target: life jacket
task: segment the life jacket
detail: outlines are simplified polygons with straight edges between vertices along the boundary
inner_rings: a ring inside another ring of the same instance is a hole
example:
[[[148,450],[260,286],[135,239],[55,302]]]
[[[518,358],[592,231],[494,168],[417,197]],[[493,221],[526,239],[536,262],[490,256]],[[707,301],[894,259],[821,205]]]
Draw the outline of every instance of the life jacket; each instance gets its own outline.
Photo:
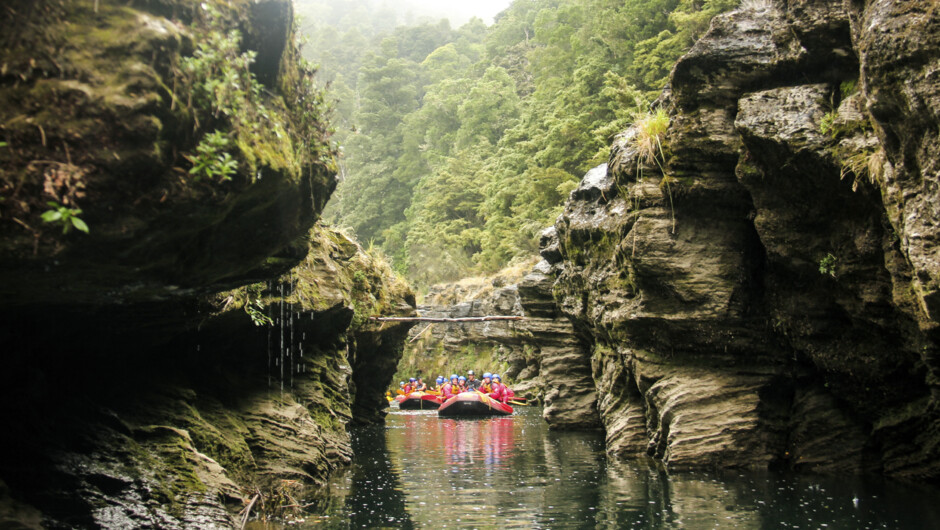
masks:
[[[427,390],[427,385],[423,383],[419,385],[418,385],[416,389],[418,391],[422,391],[422,392]]]
[[[480,388],[478,390],[484,394],[488,394],[493,391],[491,382],[490,384],[483,383],[485,384],[481,384]]]
[[[454,395],[452,392],[453,388],[451,384],[448,382],[449,383],[445,383],[442,387],[442,396],[444,400],[448,399]]]
[[[492,392],[487,395],[494,399],[501,401],[505,401],[505,386],[501,383],[493,383]]]
[[[414,389],[410,384],[406,384],[403,389],[405,395],[409,394],[414,391]]]

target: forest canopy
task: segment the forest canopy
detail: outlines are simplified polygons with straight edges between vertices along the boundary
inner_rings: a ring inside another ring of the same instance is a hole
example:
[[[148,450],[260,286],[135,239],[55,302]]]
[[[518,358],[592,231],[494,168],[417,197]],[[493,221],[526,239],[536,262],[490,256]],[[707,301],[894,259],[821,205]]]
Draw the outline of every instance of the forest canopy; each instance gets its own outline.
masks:
[[[456,29],[446,20],[401,21],[375,0],[297,0],[302,29],[308,40],[304,54],[321,68],[319,76],[335,98],[336,137],[343,149],[341,183],[325,214],[327,221],[350,229],[360,239],[382,248],[391,258],[396,269],[419,287],[495,270],[536,253],[539,231],[554,222],[567,196],[588,169],[606,160],[611,139],[648,108],[663,88],[672,65],[706,31],[712,16],[736,7],[740,0],[516,0],[488,26],[476,18]]]

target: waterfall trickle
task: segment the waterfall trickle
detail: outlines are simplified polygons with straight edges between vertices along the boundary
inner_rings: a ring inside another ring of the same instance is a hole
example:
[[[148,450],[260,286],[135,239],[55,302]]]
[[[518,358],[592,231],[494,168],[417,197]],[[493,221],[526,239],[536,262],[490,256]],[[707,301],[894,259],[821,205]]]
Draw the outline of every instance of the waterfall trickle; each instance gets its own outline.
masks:
[[[284,313],[284,287],[283,283],[279,283],[279,291],[280,299],[279,303],[280,307],[279,325],[280,329],[280,342],[279,355],[280,365],[279,363],[280,371],[280,389],[283,393],[284,385],[284,352],[285,346]]]
[[[294,325],[295,313],[291,310],[290,315],[289,326],[290,342],[289,346],[288,357],[290,365],[289,373],[290,377],[290,387],[293,391],[293,379],[295,362],[294,361]]]
[[[268,388],[272,387],[271,386],[272,355],[272,339],[273,327],[270,322],[273,322],[273,308],[268,304],[267,311],[267,316],[269,319],[269,323],[266,327],[267,327],[267,357],[268,363],[267,370]],[[267,293],[273,293],[274,287],[272,281],[267,281]]]

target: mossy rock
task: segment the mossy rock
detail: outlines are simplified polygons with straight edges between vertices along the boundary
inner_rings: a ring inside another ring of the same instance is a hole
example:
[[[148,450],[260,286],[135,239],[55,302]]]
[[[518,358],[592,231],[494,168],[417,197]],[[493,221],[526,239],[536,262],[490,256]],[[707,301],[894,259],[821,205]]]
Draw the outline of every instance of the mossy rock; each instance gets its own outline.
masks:
[[[0,14],[0,26],[11,45],[0,52],[6,71],[0,82],[0,97],[8,103],[0,111],[0,138],[9,145],[0,150],[0,266],[5,304],[48,303],[110,304],[160,300],[215,289],[292,267],[299,260],[292,248],[308,232],[335,186],[335,169],[324,116],[294,105],[305,79],[290,24],[291,8],[288,1],[265,2],[274,14],[247,2],[209,2],[231,28],[243,28],[245,48],[261,54],[280,53],[271,86],[249,103],[264,109],[264,128],[243,117],[235,121],[210,118],[178,95],[185,93],[179,65],[213,29],[185,2],[141,1],[130,4],[102,0],[96,13],[91,2],[15,2],[19,16]],[[194,151],[202,136],[213,130],[230,131],[239,170],[229,182],[197,181],[189,174],[190,162],[183,156]],[[73,230],[64,235],[61,223],[44,223],[41,217],[50,201],[82,212],[77,215],[91,228],[88,234]],[[269,263],[272,256],[285,263]]]

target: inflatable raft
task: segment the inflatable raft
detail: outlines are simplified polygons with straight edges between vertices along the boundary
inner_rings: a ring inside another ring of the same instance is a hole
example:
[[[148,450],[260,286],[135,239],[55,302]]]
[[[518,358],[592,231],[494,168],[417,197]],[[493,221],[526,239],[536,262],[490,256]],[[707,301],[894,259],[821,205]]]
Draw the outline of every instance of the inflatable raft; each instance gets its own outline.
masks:
[[[442,403],[441,397],[437,395],[423,392],[413,392],[402,398],[399,402],[399,408],[405,410],[429,410],[438,409]]]
[[[444,402],[438,410],[438,415],[446,417],[473,416],[488,416],[511,415],[514,411],[512,407],[491,398],[479,392],[463,392]]]

